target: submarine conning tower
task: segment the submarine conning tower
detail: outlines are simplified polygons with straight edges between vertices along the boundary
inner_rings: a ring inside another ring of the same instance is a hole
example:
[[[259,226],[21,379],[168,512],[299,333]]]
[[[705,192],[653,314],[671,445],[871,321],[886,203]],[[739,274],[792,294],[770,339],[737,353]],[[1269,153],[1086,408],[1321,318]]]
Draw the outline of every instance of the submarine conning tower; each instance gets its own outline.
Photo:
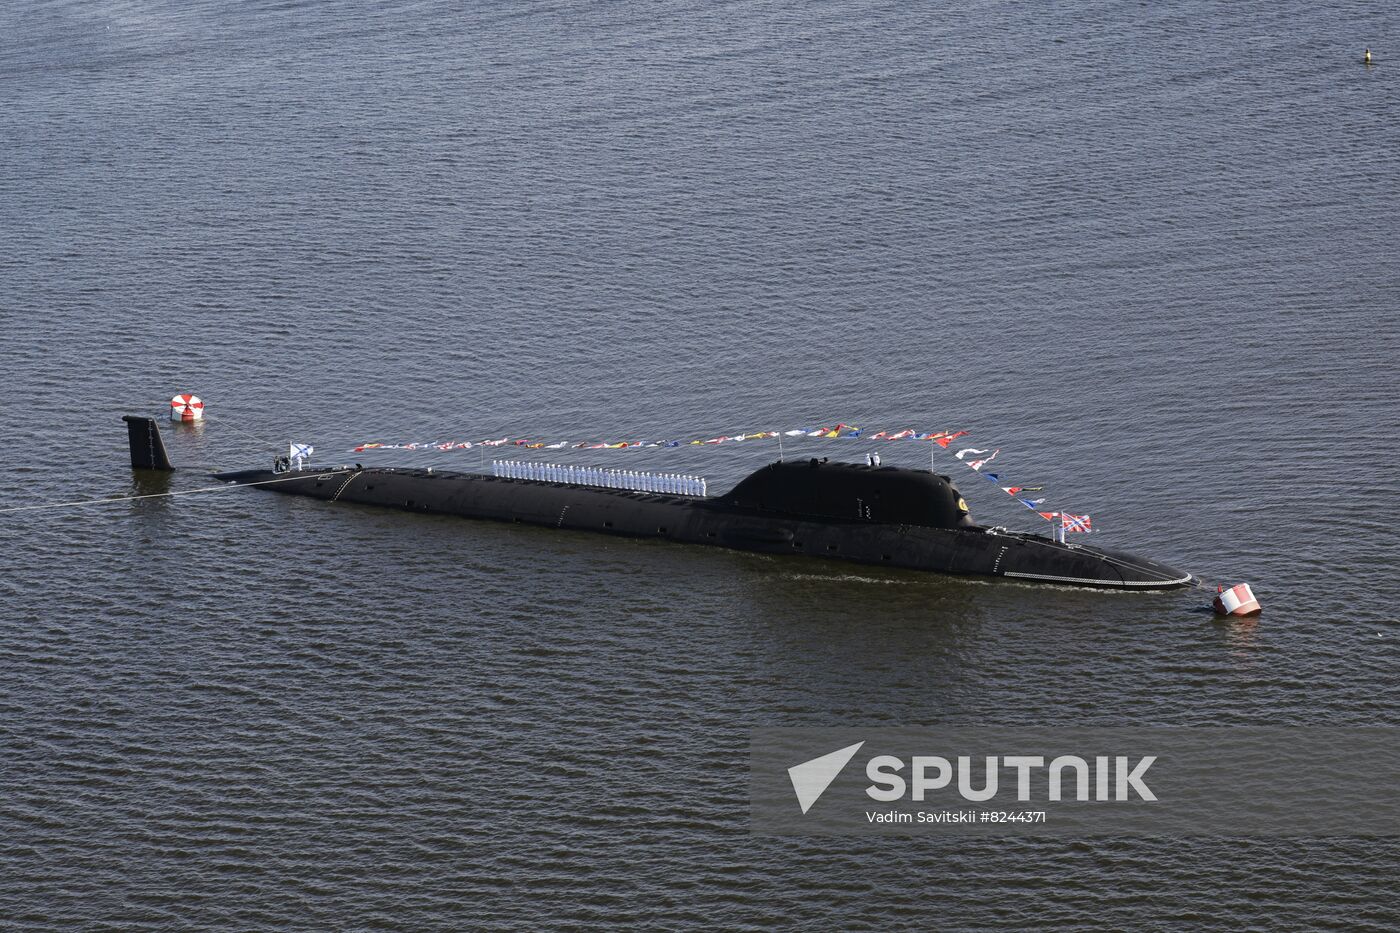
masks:
[[[817,459],[775,462],[749,475],[718,501],[737,509],[800,517],[807,516],[841,520],[924,526],[938,528],[976,528],[962,497],[949,477],[922,470],[831,462]]]

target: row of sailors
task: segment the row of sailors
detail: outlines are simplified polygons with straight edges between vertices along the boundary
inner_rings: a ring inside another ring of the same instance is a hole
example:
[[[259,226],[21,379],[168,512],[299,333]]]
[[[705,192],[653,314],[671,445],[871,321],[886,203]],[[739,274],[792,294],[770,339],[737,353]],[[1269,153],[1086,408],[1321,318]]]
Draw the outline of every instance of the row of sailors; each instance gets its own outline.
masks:
[[[644,472],[507,460],[492,462],[494,475],[499,477],[594,486],[668,494],[699,496],[707,496],[707,483],[704,477],[675,474],[653,474]]]

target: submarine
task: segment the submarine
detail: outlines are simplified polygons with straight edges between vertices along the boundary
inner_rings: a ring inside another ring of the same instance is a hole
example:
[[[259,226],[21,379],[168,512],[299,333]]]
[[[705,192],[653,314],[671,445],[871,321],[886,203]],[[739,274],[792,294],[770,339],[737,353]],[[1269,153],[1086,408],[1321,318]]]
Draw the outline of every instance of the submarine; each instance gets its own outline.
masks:
[[[757,469],[723,495],[709,496],[685,485],[681,493],[574,482],[571,468],[542,471],[549,479],[397,467],[349,467],[303,470],[280,456],[272,467],[213,473],[219,481],[321,500],[552,528],[720,547],[767,554],[796,554],[868,565],[1033,583],[1134,591],[1166,590],[1198,584],[1193,574],[1147,558],[976,523],[952,478],[931,471],[814,459],[780,460]],[[127,417],[133,468],[172,469],[153,420]]]

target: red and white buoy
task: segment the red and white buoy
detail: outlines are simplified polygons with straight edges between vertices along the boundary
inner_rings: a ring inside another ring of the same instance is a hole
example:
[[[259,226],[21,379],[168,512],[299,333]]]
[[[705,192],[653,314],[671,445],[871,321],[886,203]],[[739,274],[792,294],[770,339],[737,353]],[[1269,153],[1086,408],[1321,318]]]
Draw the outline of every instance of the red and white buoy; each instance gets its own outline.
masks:
[[[1261,614],[1262,610],[1259,603],[1248,584],[1241,583],[1228,589],[1219,586],[1217,595],[1213,601],[1213,608],[1218,615],[1229,616],[1249,616]]]
[[[204,416],[204,404],[200,397],[187,393],[174,396],[171,400],[171,420],[179,422],[193,422],[202,421]]]

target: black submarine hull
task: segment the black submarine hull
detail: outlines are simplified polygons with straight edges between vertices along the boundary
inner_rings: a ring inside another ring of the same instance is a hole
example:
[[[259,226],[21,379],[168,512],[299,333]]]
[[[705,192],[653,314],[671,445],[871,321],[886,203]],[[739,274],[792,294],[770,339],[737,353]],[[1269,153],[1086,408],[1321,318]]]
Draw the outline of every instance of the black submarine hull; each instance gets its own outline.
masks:
[[[1016,581],[1123,590],[1164,590],[1195,584],[1193,575],[1152,560],[1082,545],[1063,544],[1048,538],[970,524],[955,488],[944,482],[964,514],[962,525],[949,527],[884,520],[878,508],[856,497],[852,516],[782,514],[773,503],[744,493],[748,479],[728,495],[712,499],[467,473],[400,468],[343,468],[319,473],[252,470],[215,474],[218,479],[236,483],[259,483],[263,489],[324,500],[631,537],[660,539],[771,554],[800,554],[855,563],[968,576],[998,577]],[[773,477],[787,493],[801,476],[779,463],[766,470],[782,468],[788,475]],[[837,463],[827,473],[868,469]],[[884,482],[889,490],[890,478],[869,475]]]

